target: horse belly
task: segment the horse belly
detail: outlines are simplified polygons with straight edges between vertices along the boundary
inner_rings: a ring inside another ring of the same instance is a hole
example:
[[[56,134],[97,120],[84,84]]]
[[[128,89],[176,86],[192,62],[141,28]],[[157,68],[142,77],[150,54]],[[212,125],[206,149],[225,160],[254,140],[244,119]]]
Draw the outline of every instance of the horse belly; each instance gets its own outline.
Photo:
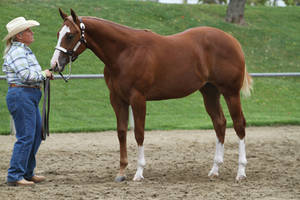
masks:
[[[156,59],[160,61],[158,67],[152,72],[154,77],[149,89],[146,93],[146,98],[150,100],[158,100],[178,98],[184,97],[200,89],[205,83],[206,77],[205,73],[201,73],[201,76],[199,76],[199,59],[198,55],[195,56],[192,46],[179,46],[180,48],[176,50],[176,46],[173,46],[172,51],[165,51],[170,53],[165,54],[162,52],[158,55],[162,56]]]
[[[181,98],[187,96],[200,89],[200,88],[205,84],[200,81],[196,79],[190,79],[189,81],[183,78],[178,77],[178,78],[172,80],[168,79],[165,81],[159,83],[159,84],[155,85],[147,92],[146,97],[147,100],[163,100],[168,99]]]

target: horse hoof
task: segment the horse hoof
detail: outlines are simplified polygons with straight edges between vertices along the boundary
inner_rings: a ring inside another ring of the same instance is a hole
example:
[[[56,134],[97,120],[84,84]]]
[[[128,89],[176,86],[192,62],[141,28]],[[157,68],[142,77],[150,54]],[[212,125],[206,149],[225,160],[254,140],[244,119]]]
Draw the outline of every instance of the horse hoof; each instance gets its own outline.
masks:
[[[135,176],[133,179],[133,181],[141,181],[145,178],[142,176]]]
[[[122,182],[126,180],[126,177],[124,176],[118,176],[115,178],[115,182]]]
[[[236,177],[236,181],[239,182],[240,182],[246,179],[246,175],[240,175]]]
[[[219,176],[215,174],[208,176],[210,181],[214,181],[214,180],[218,179]]]
[[[213,172],[211,171],[208,175],[208,176],[211,180],[215,179],[219,177],[219,173],[217,172]]]

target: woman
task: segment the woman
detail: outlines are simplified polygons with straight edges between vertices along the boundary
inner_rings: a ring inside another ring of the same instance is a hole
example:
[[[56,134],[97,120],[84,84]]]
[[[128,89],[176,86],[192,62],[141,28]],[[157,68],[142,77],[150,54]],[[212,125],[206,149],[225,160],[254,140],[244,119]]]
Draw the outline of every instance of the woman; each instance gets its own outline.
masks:
[[[42,94],[41,93],[40,86],[41,82],[47,78],[53,79],[52,73],[48,70],[41,71],[41,68],[29,46],[34,40],[32,30],[29,28],[40,25],[37,21],[31,20],[27,20],[23,17],[18,17],[9,22],[6,26],[8,33],[2,41],[6,41],[6,47],[4,53],[3,71],[6,75],[7,81],[9,86],[6,99],[8,109],[14,120],[16,131],[16,135],[17,141],[15,142],[8,172],[7,180],[7,184],[13,186],[31,186],[47,179],[43,176],[38,176],[33,173],[36,166],[36,160],[35,156],[39,148],[41,141],[41,118],[38,106]]]

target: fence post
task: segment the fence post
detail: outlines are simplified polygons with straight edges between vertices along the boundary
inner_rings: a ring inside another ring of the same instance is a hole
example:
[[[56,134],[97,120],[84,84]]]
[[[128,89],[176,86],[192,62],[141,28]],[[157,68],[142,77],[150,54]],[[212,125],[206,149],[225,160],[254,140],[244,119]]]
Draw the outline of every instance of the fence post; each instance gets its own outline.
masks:
[[[16,131],[14,121],[12,116],[10,114],[10,128],[11,132],[10,133],[11,135],[15,135],[16,133]]]
[[[131,106],[129,106],[129,126],[130,130],[134,130],[134,121],[133,114]]]

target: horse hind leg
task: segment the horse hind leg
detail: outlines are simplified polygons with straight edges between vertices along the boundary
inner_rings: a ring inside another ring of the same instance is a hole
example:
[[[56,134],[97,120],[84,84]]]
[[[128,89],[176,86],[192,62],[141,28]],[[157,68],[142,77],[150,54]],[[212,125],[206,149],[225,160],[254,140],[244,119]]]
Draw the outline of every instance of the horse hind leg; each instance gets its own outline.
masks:
[[[216,134],[217,137],[216,142],[216,147],[213,166],[208,175],[210,177],[215,177],[219,176],[219,166],[223,163],[224,151],[225,130],[226,128],[226,119],[223,113],[220,103],[220,93],[217,88],[213,85],[209,83],[202,88],[200,90],[203,96],[205,107],[207,112],[211,118]]]
[[[138,92],[136,91],[135,93],[134,91],[130,99],[130,103],[132,107],[133,114],[134,120],[134,129],[135,137],[138,147],[138,153],[137,170],[133,179],[135,181],[139,181],[144,179],[143,175],[143,171],[146,164],[144,153],[144,145],[143,147],[144,137],[145,120],[146,112],[146,102],[145,97]]]
[[[233,124],[235,131],[239,138],[239,151],[238,170],[236,180],[238,181],[246,178],[246,176],[245,169],[247,164],[246,153],[245,136],[245,132],[246,122],[244,117],[243,114],[241,106],[240,97],[239,92],[238,94],[232,95],[224,95],[231,117],[233,121]]]

